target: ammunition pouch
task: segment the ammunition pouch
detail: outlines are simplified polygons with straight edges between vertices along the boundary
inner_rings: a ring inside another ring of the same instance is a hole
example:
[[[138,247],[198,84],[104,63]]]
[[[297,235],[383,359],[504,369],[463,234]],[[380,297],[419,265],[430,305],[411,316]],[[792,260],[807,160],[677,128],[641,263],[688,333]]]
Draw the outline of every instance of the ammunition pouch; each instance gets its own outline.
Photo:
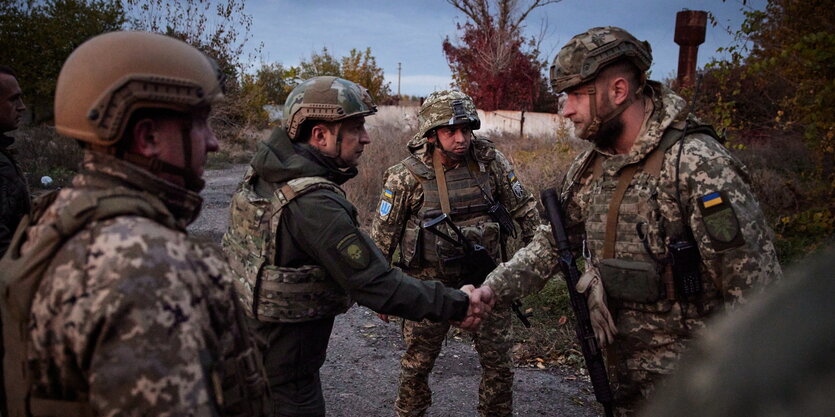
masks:
[[[614,300],[632,302],[645,304],[654,303],[661,299],[663,294],[661,288],[661,278],[654,263],[610,258],[601,261],[598,266],[608,297]]]
[[[251,347],[237,355],[224,361],[220,373],[222,398],[222,404],[219,404],[225,415],[234,416],[254,416],[263,415],[265,403],[263,394],[267,391],[266,385],[267,381],[262,369],[260,359],[255,349]],[[218,373],[212,373],[214,379]]]

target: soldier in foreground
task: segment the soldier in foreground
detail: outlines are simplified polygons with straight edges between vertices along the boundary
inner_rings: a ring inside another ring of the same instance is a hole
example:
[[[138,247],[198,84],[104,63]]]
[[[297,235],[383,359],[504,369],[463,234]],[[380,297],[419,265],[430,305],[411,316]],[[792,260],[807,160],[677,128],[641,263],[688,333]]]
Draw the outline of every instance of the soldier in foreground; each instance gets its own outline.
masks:
[[[835,264],[835,244],[830,243],[829,247],[809,256],[788,270],[784,279],[772,290],[757,297],[734,314],[712,323],[683,359],[680,367],[642,412],[641,416],[721,417],[744,416],[772,417],[785,416],[831,416],[835,407],[835,337],[835,305],[831,298],[835,291],[835,280],[831,279]]]
[[[651,63],[650,46],[617,27],[598,27],[573,37],[557,56],[551,69],[552,88],[567,95],[561,114],[573,120],[577,135],[593,143],[594,148],[579,155],[567,172],[560,195],[573,248],[586,259],[586,270],[576,287],[586,295],[594,332],[600,346],[607,346],[606,358],[613,375],[615,413],[629,416],[653,391],[657,378],[670,373],[689,339],[715,311],[745,303],[751,293],[782,276],[769,229],[751,188],[744,166],[723,147],[711,129],[687,114],[685,101],[663,85],[645,78]],[[491,288],[500,301],[537,291],[555,273],[558,263],[554,242],[547,228],[539,229],[532,243],[498,268],[485,281],[484,288]]]
[[[401,250],[398,264],[406,273],[424,280],[437,281],[452,287],[459,287],[468,273],[464,248],[456,246],[420,226],[442,214],[447,214],[469,240],[484,247],[496,263],[507,259],[507,240],[518,233],[514,221],[520,225],[522,242],[530,241],[539,222],[535,199],[521,184],[508,160],[491,142],[472,135],[481,126],[475,106],[470,97],[458,91],[445,90],[432,93],[419,109],[419,131],[407,145],[411,156],[386,170],[379,208],[373,222],[371,236],[387,258],[391,259],[398,244]],[[479,394],[479,413],[483,416],[512,416],[512,375],[509,304],[493,309],[474,337],[483,370]],[[432,403],[428,379],[449,328],[449,324],[406,320],[403,331],[407,349],[401,360],[401,372],[395,412],[400,416],[423,416]],[[455,232],[444,227],[440,232],[455,238]]]
[[[22,99],[22,92],[17,80],[15,72],[9,67],[0,65],[0,258],[5,253],[14,232],[19,222],[30,210],[30,198],[26,180],[14,156],[14,151],[10,148],[14,143],[15,139],[6,135],[7,132],[15,130],[19,127],[22,115],[26,108]]]
[[[365,117],[376,113],[376,107],[364,87],[340,78],[325,76],[306,80],[292,91],[285,104],[285,125],[274,130],[270,138],[259,147],[244,178],[232,200],[230,226],[223,238],[223,246],[237,275],[236,288],[248,315],[249,328],[258,336],[274,400],[272,416],[325,416],[325,406],[318,372],[324,361],[335,316],[345,312],[355,301],[380,313],[397,315],[415,320],[460,321],[463,327],[474,328],[489,308],[480,298],[480,289],[468,294],[444,287],[441,283],[418,281],[393,268],[358,225],[356,208],[347,200],[340,185],[357,175],[358,161],[365,146],[371,141],[365,129]]]
[[[55,102],[56,131],[79,141],[85,149],[82,166],[70,186],[39,199],[31,217],[25,218],[0,266],[4,274],[2,302],[6,349],[5,374],[10,416],[221,415],[260,415],[266,400],[266,383],[255,348],[244,327],[227,266],[219,254],[190,240],[185,229],[200,211],[203,166],[208,152],[216,151],[219,144],[207,122],[212,104],[223,97],[219,70],[206,55],[179,40],[156,34],[136,32],[113,32],[92,38],[76,49],[66,61],[58,77]]]

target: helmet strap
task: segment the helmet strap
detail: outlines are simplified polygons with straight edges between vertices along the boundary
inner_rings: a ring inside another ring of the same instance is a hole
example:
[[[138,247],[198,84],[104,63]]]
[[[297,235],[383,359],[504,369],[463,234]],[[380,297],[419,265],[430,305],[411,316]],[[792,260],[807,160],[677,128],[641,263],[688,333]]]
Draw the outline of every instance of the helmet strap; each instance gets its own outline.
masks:
[[[186,189],[197,192],[203,189],[205,185],[205,181],[197,175],[190,169],[192,164],[192,147],[190,135],[191,131],[191,126],[183,128],[181,132],[181,142],[184,158],[184,167],[174,165],[157,158],[150,158],[134,152],[124,152],[121,158],[128,162],[141,167],[155,174],[164,173],[182,178]]]
[[[590,119],[592,120],[588,127],[580,135],[582,139],[586,139],[596,134],[599,130],[601,125],[617,117],[627,109],[631,105],[634,100],[634,94],[629,94],[627,98],[611,112],[603,118],[598,115],[596,101],[596,88],[593,82],[592,84],[587,87],[587,93],[589,97],[590,113]]]

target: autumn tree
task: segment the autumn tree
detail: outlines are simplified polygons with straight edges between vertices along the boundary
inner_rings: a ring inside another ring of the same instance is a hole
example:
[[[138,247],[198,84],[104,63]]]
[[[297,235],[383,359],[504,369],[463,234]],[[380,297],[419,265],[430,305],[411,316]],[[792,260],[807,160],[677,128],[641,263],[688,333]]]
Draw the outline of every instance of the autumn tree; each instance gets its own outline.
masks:
[[[469,21],[458,27],[461,32],[457,45],[447,38],[442,45],[456,84],[466,93],[472,97],[478,107],[487,110],[503,109],[514,110],[533,110],[535,103],[542,102],[539,96],[549,91],[542,91],[544,63],[540,61],[536,41],[522,36],[523,22],[534,9],[560,1],[556,0],[534,0],[523,5],[519,0],[446,0],[463,13]]]
[[[363,52],[353,48],[347,56],[343,57],[341,62],[342,72],[342,77],[359,84],[368,89],[369,93],[375,101],[379,103],[389,97],[391,92],[389,83],[386,84],[383,70],[377,66],[376,59],[371,53],[371,48],[369,47]]]

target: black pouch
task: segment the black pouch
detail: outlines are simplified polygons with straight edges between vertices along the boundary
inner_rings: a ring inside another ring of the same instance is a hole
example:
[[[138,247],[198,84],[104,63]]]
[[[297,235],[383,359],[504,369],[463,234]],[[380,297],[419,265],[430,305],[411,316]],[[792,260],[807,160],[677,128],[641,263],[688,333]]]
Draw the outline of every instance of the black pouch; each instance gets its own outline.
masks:
[[[674,242],[668,245],[672,259],[672,264],[673,274],[677,295],[679,299],[687,299],[702,293],[702,288],[699,268],[700,260],[699,250],[693,242],[683,240]]]
[[[611,299],[640,303],[654,303],[661,298],[660,277],[654,263],[611,258],[602,260],[598,266],[607,294]]]

